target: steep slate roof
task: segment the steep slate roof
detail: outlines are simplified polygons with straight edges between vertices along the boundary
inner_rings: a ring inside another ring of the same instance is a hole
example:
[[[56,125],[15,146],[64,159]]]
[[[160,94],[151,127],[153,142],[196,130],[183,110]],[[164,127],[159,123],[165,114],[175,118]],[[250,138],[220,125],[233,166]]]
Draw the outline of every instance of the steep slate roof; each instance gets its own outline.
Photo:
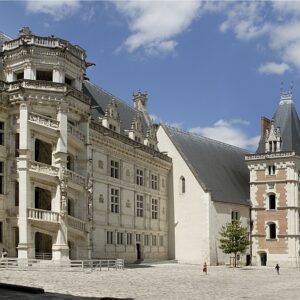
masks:
[[[288,100],[281,99],[279,106],[273,117],[274,123],[276,128],[279,127],[281,135],[282,142],[281,147],[281,151],[295,151],[296,153],[300,153],[300,121],[293,101],[289,98]],[[265,153],[265,137],[263,136],[260,140],[258,148],[256,153]]]
[[[2,32],[0,32],[0,48],[4,42],[11,40],[11,38]]]
[[[164,125],[162,125],[171,140],[189,167],[204,190],[210,192],[213,201],[247,205],[249,205],[249,172],[244,160],[246,152],[239,148],[223,143],[201,136],[183,131]]]
[[[113,99],[115,99],[120,117],[121,123],[121,133],[125,134],[124,130],[129,130],[131,127],[131,123],[136,114],[140,114],[142,121],[143,133],[146,134],[147,128],[146,122],[144,118],[142,113],[130,106],[125,102],[99,87],[88,81],[84,81],[83,86],[83,92],[91,97],[91,104],[92,108],[91,113],[93,119],[97,121],[100,118],[104,117],[107,106]]]

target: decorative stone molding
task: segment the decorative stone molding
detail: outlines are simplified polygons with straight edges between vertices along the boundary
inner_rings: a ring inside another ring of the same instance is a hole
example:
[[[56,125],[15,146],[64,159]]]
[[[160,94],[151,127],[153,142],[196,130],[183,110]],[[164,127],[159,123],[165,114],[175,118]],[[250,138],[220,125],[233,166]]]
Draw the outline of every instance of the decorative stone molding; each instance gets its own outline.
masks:
[[[29,170],[35,172],[41,173],[52,176],[58,176],[59,172],[59,168],[46,164],[34,161],[29,161]]]
[[[56,120],[48,117],[37,114],[32,112],[32,113],[29,114],[29,121],[30,121],[36,124],[44,126],[49,128],[58,130],[59,128],[59,121]]]

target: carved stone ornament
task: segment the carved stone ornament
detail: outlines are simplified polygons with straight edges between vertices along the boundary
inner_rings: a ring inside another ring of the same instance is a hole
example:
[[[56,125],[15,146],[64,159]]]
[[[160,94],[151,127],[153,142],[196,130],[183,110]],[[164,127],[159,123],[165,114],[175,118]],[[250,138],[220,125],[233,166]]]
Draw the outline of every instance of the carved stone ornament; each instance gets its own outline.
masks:
[[[126,207],[129,208],[131,208],[131,203],[129,199],[128,199],[126,203]]]

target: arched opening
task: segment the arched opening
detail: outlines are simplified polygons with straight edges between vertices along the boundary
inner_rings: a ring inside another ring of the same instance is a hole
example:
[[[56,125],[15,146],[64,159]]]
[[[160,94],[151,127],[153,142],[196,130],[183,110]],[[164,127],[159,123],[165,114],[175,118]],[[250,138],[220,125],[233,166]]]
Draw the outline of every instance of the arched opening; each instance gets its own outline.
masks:
[[[276,209],[276,195],[274,194],[269,194],[268,198],[269,202],[269,209]]]
[[[74,160],[74,155],[73,155],[69,153],[67,157],[67,169],[73,171],[74,171],[74,164],[75,158]]]
[[[183,195],[186,191],[186,182],[184,177],[182,175],[180,178],[180,191]]]
[[[51,260],[52,258],[52,236],[38,232],[36,232],[35,235],[35,258],[38,259],[47,260]]]

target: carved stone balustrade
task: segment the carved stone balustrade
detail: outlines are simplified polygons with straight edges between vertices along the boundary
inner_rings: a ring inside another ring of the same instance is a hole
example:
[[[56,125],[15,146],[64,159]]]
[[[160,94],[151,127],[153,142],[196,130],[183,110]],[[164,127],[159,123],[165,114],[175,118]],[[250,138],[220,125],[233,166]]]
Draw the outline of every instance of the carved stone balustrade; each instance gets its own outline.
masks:
[[[67,170],[68,179],[73,182],[79,185],[84,187],[85,185],[85,181],[86,183],[85,177],[82,176],[70,170]]]
[[[79,140],[84,143],[85,143],[85,134],[80,130],[74,126],[70,124],[68,124],[68,133],[74,136]]]
[[[37,80],[22,79],[22,80],[2,84],[4,89],[8,92],[13,92],[22,89],[27,89],[45,92],[59,92],[66,96],[68,95],[77,99],[89,105],[90,103],[90,97],[86,95],[82,92],[64,83],[57,83],[49,81]]]
[[[56,120],[49,117],[43,116],[36,113],[30,113],[29,116],[29,120],[34,123],[37,124],[48,127],[49,128],[55,129],[55,130],[59,129],[59,121]]]
[[[25,44],[28,46],[29,45],[34,45],[42,47],[53,48],[59,48],[66,49],[75,56],[82,60],[84,60],[86,57],[85,51],[82,48],[78,46],[74,46],[67,41],[62,39],[51,37],[41,37],[32,35],[28,35],[24,37],[21,37],[18,39],[10,41],[6,41],[3,45],[3,51],[7,51],[15,49]]]
[[[59,172],[59,168],[46,164],[39,162],[34,161],[30,161],[29,163],[29,167],[30,171],[31,171],[48,175],[53,176],[58,176]]]
[[[85,222],[77,218],[73,217],[69,215],[68,216],[68,225],[73,228],[80,231],[84,232],[85,230]]]
[[[40,209],[28,208],[28,219],[41,221],[55,223],[59,223],[59,213],[51,211],[45,210]]]

